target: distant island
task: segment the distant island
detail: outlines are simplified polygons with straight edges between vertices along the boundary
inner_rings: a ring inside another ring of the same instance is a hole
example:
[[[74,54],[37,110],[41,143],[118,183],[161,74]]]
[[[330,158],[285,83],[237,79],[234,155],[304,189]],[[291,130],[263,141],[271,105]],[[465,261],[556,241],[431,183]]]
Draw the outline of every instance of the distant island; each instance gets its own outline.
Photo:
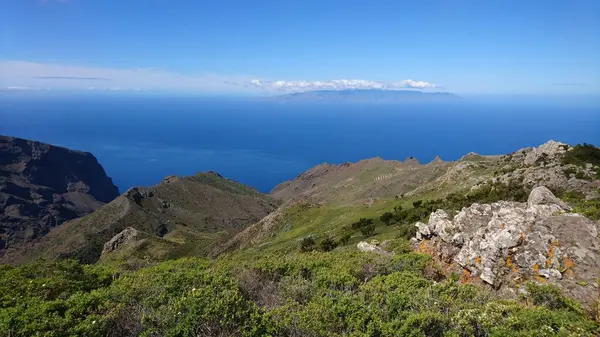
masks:
[[[446,92],[426,92],[411,90],[393,90],[371,89],[350,89],[348,90],[322,90],[301,92],[278,95],[267,98],[267,100],[285,102],[329,102],[333,103],[337,102],[350,103],[398,103],[421,102],[443,102],[460,100],[461,96]]]

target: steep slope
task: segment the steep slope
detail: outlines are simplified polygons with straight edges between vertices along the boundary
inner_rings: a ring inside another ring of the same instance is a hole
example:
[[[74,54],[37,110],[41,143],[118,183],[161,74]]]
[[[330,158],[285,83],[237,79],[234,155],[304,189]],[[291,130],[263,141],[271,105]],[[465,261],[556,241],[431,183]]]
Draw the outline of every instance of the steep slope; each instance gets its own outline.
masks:
[[[411,171],[423,174],[432,165],[440,171],[421,179],[424,183],[411,190],[397,182],[393,174],[388,176],[389,186],[370,178],[391,167],[405,170],[401,163],[373,159],[345,165],[321,165],[301,175],[296,180],[279,185],[272,193],[288,201],[279,210],[241,232],[226,243],[213,250],[213,256],[226,252],[236,259],[251,260],[264,255],[278,255],[317,250],[355,251],[360,250],[387,255],[386,249],[406,251],[411,249],[408,239],[413,241],[412,249],[435,258],[435,272],[442,277],[462,274],[461,282],[479,284],[503,297],[514,298],[523,290],[527,282],[550,283],[560,287],[565,294],[583,304],[592,313],[598,302],[598,282],[600,267],[600,244],[598,240],[600,212],[600,149],[590,145],[569,146],[558,142],[550,141],[536,148],[525,148],[504,156],[482,156],[471,153],[454,163],[410,164]],[[351,179],[358,183],[351,188],[340,183]],[[366,196],[379,199],[369,202],[356,202]],[[391,197],[405,191],[402,197]]]
[[[415,159],[409,158],[403,162],[376,158],[338,165],[322,164],[312,168],[294,179],[277,185],[270,194],[287,202],[305,201],[326,204],[348,204],[359,201],[363,202],[369,199],[416,196],[432,198],[463,190],[491,181],[499,181],[505,183],[516,181],[520,184],[532,187],[543,182],[548,188],[564,190],[575,190],[587,194],[595,195],[598,185],[594,183],[600,163],[574,163],[569,160],[574,148],[560,142],[550,141],[535,148],[524,148],[510,154],[487,156],[469,153],[455,162],[446,162],[437,158],[424,166]]]
[[[69,220],[89,214],[103,204],[112,200],[119,195],[118,190],[97,160],[92,154],[68,149],[34,141],[0,135],[0,257],[4,254],[5,249],[17,248],[21,245],[46,235],[51,229]]]
[[[320,238],[328,235],[342,240],[350,233],[346,229],[361,218],[374,218],[377,228],[375,236],[381,239],[393,238],[398,235],[415,234],[414,224],[424,212],[428,215],[438,207],[449,205],[455,209],[469,206],[474,202],[507,200],[524,201],[531,190],[538,186],[546,186],[566,198],[584,214],[593,217],[594,203],[599,196],[600,181],[597,175],[600,170],[600,163],[591,163],[592,159],[587,158],[577,164],[568,158],[581,152],[582,146],[573,147],[552,141],[535,148],[526,148],[507,155],[497,156],[483,156],[470,153],[455,162],[443,162],[438,159],[426,165],[422,165],[413,160],[402,162],[383,160],[379,158],[361,161],[355,164],[331,165],[325,164],[314,167],[293,180],[280,184],[270,193],[286,202],[277,212],[244,230],[226,244],[214,249],[213,254],[245,249],[247,253],[258,254],[265,251],[288,251],[297,249],[299,241],[308,236]],[[401,226],[385,225],[378,217],[387,212],[408,222]],[[357,242],[361,234],[353,231],[348,242]],[[416,208],[412,203],[423,203]]]
[[[149,188],[134,187],[88,216],[69,222],[55,229],[31,248],[7,253],[5,259],[16,264],[40,256],[50,258],[63,258],[72,257],[84,262],[93,262],[99,259],[105,243],[118,234],[129,227],[150,235],[153,239],[144,244],[144,249],[153,251],[152,242],[157,244],[162,253],[150,252],[150,256],[171,257],[186,255],[195,255],[207,253],[212,247],[264,217],[278,206],[277,201],[248,187],[222,177],[216,173],[209,172],[187,177],[169,176],[157,185]]]
[[[271,191],[271,195],[288,202],[303,200],[322,203],[347,203],[372,198],[389,198],[402,195],[434,180],[446,172],[452,164],[437,159],[426,165],[421,165],[415,158],[409,158],[404,161],[384,160],[380,158],[373,158],[353,163],[345,163],[340,165],[322,164],[312,168],[294,179],[278,185]]]

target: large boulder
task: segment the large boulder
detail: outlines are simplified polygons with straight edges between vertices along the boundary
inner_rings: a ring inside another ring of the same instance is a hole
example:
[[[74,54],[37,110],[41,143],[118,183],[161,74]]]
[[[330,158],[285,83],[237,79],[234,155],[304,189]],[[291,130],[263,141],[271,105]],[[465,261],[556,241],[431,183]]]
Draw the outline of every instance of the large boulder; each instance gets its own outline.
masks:
[[[137,230],[131,227],[127,227],[126,229],[117,234],[112,238],[104,244],[102,254],[106,254],[117,250],[122,246],[136,241],[136,239],[139,233]]]
[[[480,281],[506,293],[516,294],[521,286],[528,281],[556,284],[564,290],[566,294],[587,305],[590,309],[596,304],[598,297],[598,286],[597,281],[600,276],[600,240],[598,236],[600,225],[596,222],[574,213],[569,213],[570,208],[545,187],[539,186],[531,192],[527,203],[510,202],[502,201],[490,204],[474,204],[463,209],[452,217],[442,210],[432,213],[427,224],[417,223],[417,234],[415,239],[422,250],[444,261],[463,269],[466,281]]]
[[[573,209],[569,206],[564,202],[558,198],[547,188],[543,186],[540,186],[533,189],[530,194],[527,201],[528,207],[533,207],[536,205],[548,205],[553,206],[551,205],[559,206],[562,210],[569,211]]]

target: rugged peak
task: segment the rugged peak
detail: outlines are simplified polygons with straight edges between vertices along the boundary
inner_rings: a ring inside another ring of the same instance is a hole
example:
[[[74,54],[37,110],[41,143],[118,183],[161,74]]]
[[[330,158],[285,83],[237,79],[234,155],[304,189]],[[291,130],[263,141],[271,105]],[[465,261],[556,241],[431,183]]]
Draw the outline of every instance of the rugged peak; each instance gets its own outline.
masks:
[[[141,204],[140,203],[143,199],[151,197],[154,195],[151,188],[143,187],[131,187],[131,188],[127,190],[124,194],[124,196],[132,200],[137,204]]]
[[[444,162],[440,157],[439,155],[436,155],[434,159],[430,162],[430,164],[435,163],[444,163]]]
[[[526,165],[532,165],[536,163],[539,159],[548,158],[552,158],[559,154],[565,153],[568,148],[567,144],[559,142],[553,140],[549,140],[549,141],[537,147],[529,149],[525,149],[526,155],[524,161]]]
[[[419,165],[420,163],[417,158],[410,156],[404,160],[404,164],[411,165]]]
[[[463,156],[458,160],[459,162],[462,161],[474,160],[478,159],[482,157],[480,154],[473,152],[469,152],[469,153]]]

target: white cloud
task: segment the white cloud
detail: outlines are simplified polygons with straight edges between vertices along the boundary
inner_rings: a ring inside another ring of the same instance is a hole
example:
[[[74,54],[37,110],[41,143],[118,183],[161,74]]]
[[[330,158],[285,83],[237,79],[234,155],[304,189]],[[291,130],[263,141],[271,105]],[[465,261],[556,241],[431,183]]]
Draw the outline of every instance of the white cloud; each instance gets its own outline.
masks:
[[[249,77],[232,77],[212,75],[195,76],[154,69],[128,69],[89,67],[40,63],[24,61],[0,61],[0,88],[19,87],[59,89],[106,90],[184,90],[210,92],[228,92],[250,89],[233,85],[235,83],[245,83],[249,81]]]
[[[434,84],[423,81],[415,81],[410,79],[394,82],[382,82],[367,80],[348,79],[315,81],[275,81],[252,79],[246,76],[231,76],[209,75],[196,76],[166,71],[153,68],[139,69],[105,68],[42,63],[23,61],[0,61],[0,90],[17,90],[17,88],[42,89],[117,90],[121,91],[142,90],[164,90],[210,92],[260,92],[259,89],[278,92],[294,92],[301,91],[324,90],[365,89],[424,89],[437,88]]]
[[[380,82],[376,81],[355,79],[351,80],[347,79],[320,81],[284,81],[280,80],[276,81],[267,81],[255,79],[250,81],[249,85],[268,90],[289,92],[300,91],[327,90],[365,89],[384,89],[388,90],[407,89],[428,89],[438,87],[434,84],[423,81],[415,81],[410,79],[394,82]]]

